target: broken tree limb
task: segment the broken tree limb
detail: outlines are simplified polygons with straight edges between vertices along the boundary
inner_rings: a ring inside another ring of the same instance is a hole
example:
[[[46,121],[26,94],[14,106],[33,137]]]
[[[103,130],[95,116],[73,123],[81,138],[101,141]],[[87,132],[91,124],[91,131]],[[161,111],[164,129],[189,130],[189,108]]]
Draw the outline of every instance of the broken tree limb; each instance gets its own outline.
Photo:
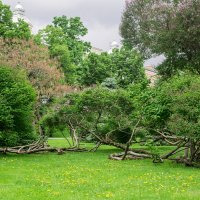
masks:
[[[100,142],[98,142],[95,147],[89,150],[89,152],[96,152],[99,147],[100,147],[102,143]]]
[[[122,159],[123,161],[125,159],[127,154],[132,141],[134,135],[139,124],[141,120],[141,118],[140,118],[134,127],[134,129],[133,130],[130,138],[126,145],[125,151],[123,156]]]
[[[181,148],[186,147],[184,146],[188,143],[186,142],[182,143],[184,144],[178,144],[180,145],[175,148],[175,149],[168,153],[160,157],[163,159],[168,159],[168,158],[176,153],[177,153],[177,151]]]
[[[147,159],[149,158],[150,159],[154,157],[151,155],[145,154],[141,154],[131,151],[127,151],[126,155],[126,159],[134,159],[132,160],[139,159]],[[121,152],[123,153],[115,153],[110,155],[109,158],[109,159],[116,160],[124,160],[124,157],[123,159],[125,152]]]

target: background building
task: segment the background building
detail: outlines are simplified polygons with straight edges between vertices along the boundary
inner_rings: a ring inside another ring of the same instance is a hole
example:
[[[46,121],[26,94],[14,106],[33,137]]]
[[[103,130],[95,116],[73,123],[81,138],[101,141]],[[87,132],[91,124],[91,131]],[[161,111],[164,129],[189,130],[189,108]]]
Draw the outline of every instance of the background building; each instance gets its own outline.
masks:
[[[94,47],[92,47],[91,50],[91,52],[95,53],[99,55],[104,52],[102,49]]]
[[[20,3],[19,1],[18,3],[15,7],[13,13],[13,22],[18,22],[19,20],[23,20],[27,23],[28,23],[31,29],[33,28],[33,26],[30,20],[26,17],[25,13],[25,9],[23,7]]]

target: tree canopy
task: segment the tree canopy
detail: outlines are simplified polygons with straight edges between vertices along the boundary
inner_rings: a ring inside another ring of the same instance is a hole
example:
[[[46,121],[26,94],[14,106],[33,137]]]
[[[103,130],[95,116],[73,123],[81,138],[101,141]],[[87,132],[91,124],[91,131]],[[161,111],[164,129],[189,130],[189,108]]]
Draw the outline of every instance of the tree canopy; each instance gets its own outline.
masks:
[[[0,63],[15,68],[17,67],[26,71],[27,76],[33,86],[38,92],[38,98],[39,102],[42,96],[46,96],[50,98],[59,91],[59,87],[62,88],[62,84],[63,75],[62,70],[58,69],[58,63],[55,59],[51,59],[47,48],[38,46],[31,40],[28,41],[24,40],[15,39],[15,40],[0,40]]]
[[[144,57],[148,57],[154,54],[164,54],[166,58],[165,63],[158,68],[160,75],[171,76],[179,70],[188,69],[196,73],[200,74],[200,67],[199,69],[200,61],[199,57],[200,49],[200,36],[199,32],[200,18],[200,10],[199,12],[200,2],[197,0],[191,0],[187,1],[183,0],[176,0],[172,1],[164,0],[154,0],[150,1],[142,0],[134,0],[129,3],[123,14],[120,30],[125,44],[138,49],[142,52]]]
[[[115,49],[111,54],[105,53],[98,55],[94,53],[90,53],[84,60],[82,65],[79,70],[80,76],[80,83],[87,86],[94,85],[99,83],[100,84],[107,85],[108,82],[112,82],[118,87],[126,88],[130,84],[142,82],[145,78],[145,75],[143,65],[143,60],[140,54],[135,50],[126,48],[125,46],[120,49]]]
[[[61,66],[65,74],[66,82],[70,84],[74,84],[77,83],[77,66],[80,66],[83,60],[90,48],[90,44],[82,40],[82,37],[87,34],[87,30],[84,26],[79,17],[69,18],[65,16],[59,17],[54,17],[52,24],[41,30],[39,32],[35,37],[35,41],[39,44],[43,43],[48,46],[51,56],[58,58]]]
[[[54,17],[52,24],[47,26],[46,28],[42,29],[36,37],[36,41],[39,38],[41,42],[45,42],[48,46],[50,50],[51,53],[57,45],[64,45],[69,49],[70,53],[71,62],[74,64],[78,65],[83,58],[84,54],[88,51],[90,47],[89,43],[83,41],[83,40],[80,39],[87,34],[87,30],[84,26],[79,17],[69,18],[67,18],[66,16]]]

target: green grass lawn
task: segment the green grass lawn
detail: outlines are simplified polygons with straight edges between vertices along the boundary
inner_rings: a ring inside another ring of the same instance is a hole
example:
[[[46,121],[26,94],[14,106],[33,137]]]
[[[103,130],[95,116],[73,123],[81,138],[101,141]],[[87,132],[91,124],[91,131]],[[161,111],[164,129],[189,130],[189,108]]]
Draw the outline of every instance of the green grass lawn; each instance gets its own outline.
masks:
[[[140,199],[155,200],[162,199],[166,200],[175,199],[188,200],[192,199],[196,200],[200,199],[200,169],[189,168],[170,162],[166,162],[163,164],[153,164],[151,160],[141,160],[113,161],[108,159],[108,155],[119,150],[107,146],[103,146],[95,153],[67,153],[63,155],[58,155],[54,153],[27,155],[0,155],[0,200],[88,200],[112,199],[119,200],[142,200]],[[54,146],[64,146],[66,140],[54,140],[49,143]]]

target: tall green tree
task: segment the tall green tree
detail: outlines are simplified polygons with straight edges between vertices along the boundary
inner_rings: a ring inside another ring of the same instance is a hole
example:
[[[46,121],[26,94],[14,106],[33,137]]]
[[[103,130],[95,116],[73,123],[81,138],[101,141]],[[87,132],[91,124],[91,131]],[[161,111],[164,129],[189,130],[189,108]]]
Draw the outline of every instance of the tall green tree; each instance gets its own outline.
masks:
[[[114,85],[124,88],[131,84],[137,83],[141,81],[145,80],[145,75],[143,65],[143,60],[141,55],[135,50],[124,47],[120,49],[115,49],[111,54],[103,53],[99,55],[92,53],[90,54],[84,59],[83,64],[80,68],[81,76],[80,74],[81,83],[88,86],[100,83],[104,85]]]
[[[77,75],[73,73],[76,67],[74,66],[79,66],[81,63],[84,57],[89,50],[90,48],[90,44],[82,40],[82,37],[86,35],[87,34],[87,30],[84,26],[79,17],[69,18],[65,16],[60,16],[62,17],[55,17],[51,25],[49,25],[38,33],[38,34],[35,38],[36,41],[40,43],[44,43],[48,45],[50,52],[53,57],[57,57],[60,59],[61,65],[65,72],[70,76],[75,76]],[[73,80],[69,80],[70,84]]]
[[[84,60],[81,66],[80,65],[79,74],[80,84],[88,86],[94,85],[100,83],[101,83],[107,78],[111,76],[112,66],[112,61],[110,55],[106,53],[102,53],[101,55],[98,55],[94,53],[90,53]]]
[[[113,53],[109,56],[111,56],[112,64],[111,69],[112,75],[117,81],[118,86],[122,87],[126,87],[131,84],[138,83],[144,80],[145,80],[145,76],[143,64],[144,63],[143,60],[142,56],[135,50],[127,48],[128,47],[122,47],[121,49],[117,49],[113,51]]]
[[[87,34],[87,30],[84,26],[79,17],[69,18],[68,19],[66,16],[54,17],[52,24],[47,26],[46,28],[40,31],[37,37],[41,39],[41,41],[48,45],[50,50],[51,51],[52,51],[54,47],[61,44],[67,46],[69,50],[71,62],[76,65],[79,65],[82,60],[85,53],[89,51],[90,47],[90,44],[82,40],[82,37],[86,35]]]
[[[199,58],[200,50],[200,31],[198,27],[200,26],[200,10],[199,12],[200,2],[197,0],[175,0],[171,1],[165,0],[154,0],[150,1],[142,0],[134,0],[129,3],[123,14],[120,28],[124,43],[132,47],[138,48],[142,52],[144,57],[148,57],[154,54],[164,54],[166,58],[166,62],[157,69],[161,75],[169,77],[176,73],[178,70],[188,69],[196,73],[200,74],[200,56]]]

